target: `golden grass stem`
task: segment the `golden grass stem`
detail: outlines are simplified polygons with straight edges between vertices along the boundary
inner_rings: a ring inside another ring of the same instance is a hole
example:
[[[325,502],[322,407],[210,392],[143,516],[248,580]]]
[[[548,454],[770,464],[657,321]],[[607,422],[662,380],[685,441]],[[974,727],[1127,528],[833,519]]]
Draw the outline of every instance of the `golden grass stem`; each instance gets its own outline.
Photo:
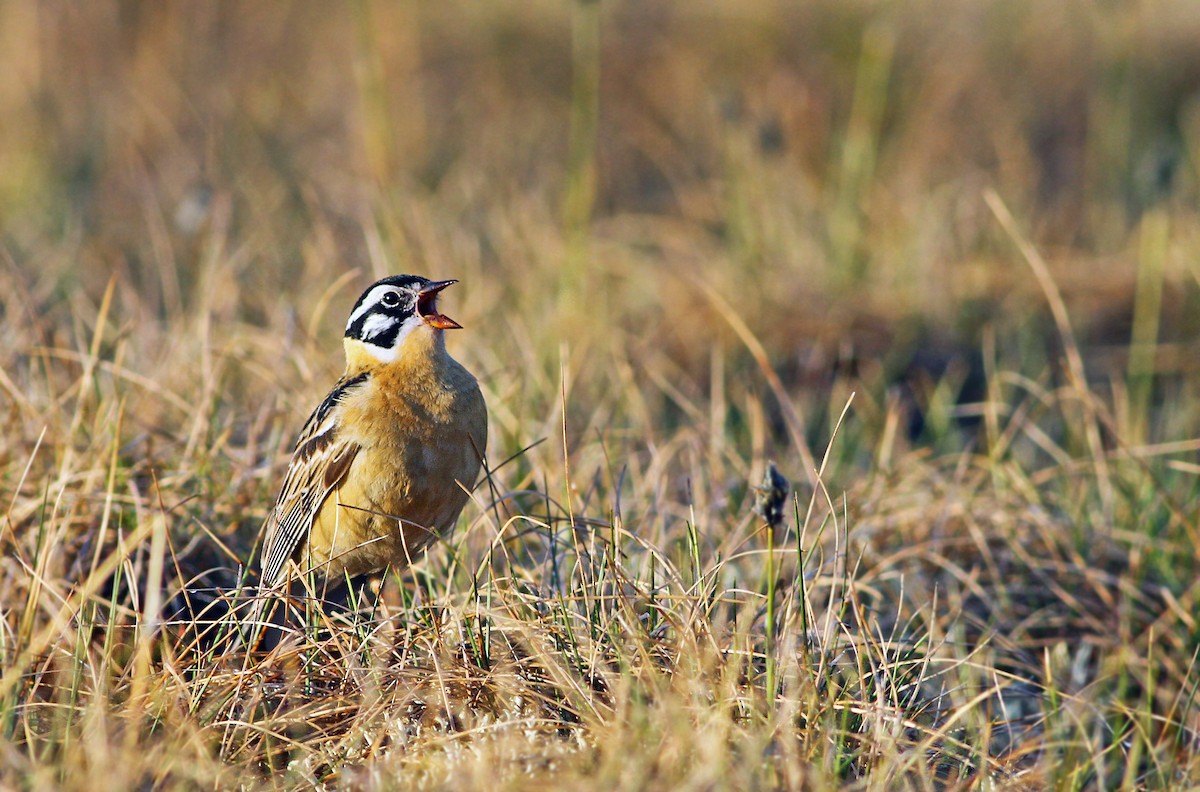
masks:
[[[984,192],[984,199],[1006,233],[1015,244],[1036,278],[1050,308],[1063,348],[1067,363],[1067,373],[1073,393],[1084,409],[1084,431],[1092,462],[1097,471],[1097,482],[1105,512],[1111,514],[1114,499],[1111,478],[1102,440],[1097,412],[1098,408],[1088,386],[1080,348],[1072,328],[1064,299],[1045,261],[1037,249],[1022,232],[1000,195],[990,188]]]
[[[815,459],[806,438],[805,423],[799,408],[789,396],[785,387],[771,363],[770,358],[765,348],[740,315],[718,291],[704,281],[698,281],[698,287],[703,295],[735,332],[751,354],[777,401],[788,427],[791,438],[801,459],[805,473],[811,483],[817,473]]]

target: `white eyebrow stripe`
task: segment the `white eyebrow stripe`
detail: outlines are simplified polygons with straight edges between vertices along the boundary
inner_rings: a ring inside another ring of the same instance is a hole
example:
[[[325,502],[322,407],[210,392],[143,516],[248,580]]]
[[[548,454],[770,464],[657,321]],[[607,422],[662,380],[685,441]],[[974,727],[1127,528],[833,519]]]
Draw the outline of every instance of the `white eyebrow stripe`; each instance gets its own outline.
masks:
[[[351,315],[346,326],[347,332],[359,318],[379,304],[384,293],[388,291],[397,291],[396,287],[389,285],[382,285],[376,287],[364,298],[359,306]]]

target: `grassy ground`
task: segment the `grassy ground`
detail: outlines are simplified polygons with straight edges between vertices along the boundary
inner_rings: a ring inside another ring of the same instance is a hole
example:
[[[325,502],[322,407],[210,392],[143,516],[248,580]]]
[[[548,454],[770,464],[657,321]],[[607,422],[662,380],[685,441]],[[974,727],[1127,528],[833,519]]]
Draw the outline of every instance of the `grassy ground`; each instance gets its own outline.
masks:
[[[1200,786],[1200,289],[1200,16],[1189,2],[820,2],[352,4],[350,13],[321,5],[51,3],[7,0],[0,16],[0,572],[0,786],[36,789],[349,786],[367,788],[1159,788]],[[269,658],[205,649],[168,606],[183,587],[231,586],[243,573],[302,421],[340,372],[340,325],[370,279],[396,271],[460,279],[443,308],[467,327],[449,343],[481,381],[491,412],[490,468],[455,533],[408,571],[387,576],[375,607],[347,617],[311,612],[308,630]],[[770,459],[794,485],[773,528],[753,511]]]

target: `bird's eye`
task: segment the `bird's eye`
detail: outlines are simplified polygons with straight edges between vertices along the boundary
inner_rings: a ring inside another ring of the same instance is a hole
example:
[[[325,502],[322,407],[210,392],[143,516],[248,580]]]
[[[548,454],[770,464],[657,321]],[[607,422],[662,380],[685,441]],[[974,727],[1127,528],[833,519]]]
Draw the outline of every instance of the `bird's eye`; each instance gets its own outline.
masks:
[[[386,307],[396,307],[400,302],[399,296],[394,292],[390,291],[384,293],[381,298],[382,305]]]

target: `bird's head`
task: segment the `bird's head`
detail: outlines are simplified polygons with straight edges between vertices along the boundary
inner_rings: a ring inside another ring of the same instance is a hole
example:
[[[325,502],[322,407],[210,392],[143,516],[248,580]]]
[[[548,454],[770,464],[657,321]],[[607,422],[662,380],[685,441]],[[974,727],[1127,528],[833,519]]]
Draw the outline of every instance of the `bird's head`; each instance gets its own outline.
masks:
[[[393,362],[399,357],[401,348],[416,333],[428,331],[435,337],[441,337],[441,330],[461,328],[460,324],[437,311],[437,294],[457,280],[432,281],[422,277],[409,275],[398,275],[385,278],[368,287],[355,304],[347,323],[345,333],[346,341],[357,341],[375,358],[383,362]]]

